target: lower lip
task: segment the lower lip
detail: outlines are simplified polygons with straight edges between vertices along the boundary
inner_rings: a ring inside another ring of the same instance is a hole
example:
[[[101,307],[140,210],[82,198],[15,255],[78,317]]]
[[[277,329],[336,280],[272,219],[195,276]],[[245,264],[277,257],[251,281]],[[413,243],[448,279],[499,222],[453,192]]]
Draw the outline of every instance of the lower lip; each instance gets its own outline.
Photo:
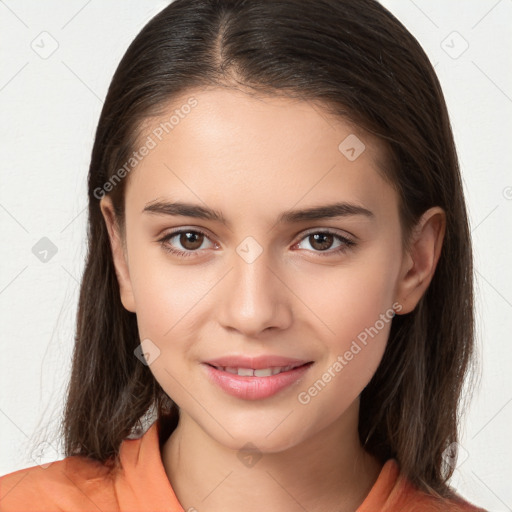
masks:
[[[246,400],[255,400],[264,399],[274,395],[301,379],[309,369],[313,363],[309,363],[300,367],[268,377],[242,376],[225,372],[207,364],[203,364],[211,381],[217,385],[227,393],[238,398]]]

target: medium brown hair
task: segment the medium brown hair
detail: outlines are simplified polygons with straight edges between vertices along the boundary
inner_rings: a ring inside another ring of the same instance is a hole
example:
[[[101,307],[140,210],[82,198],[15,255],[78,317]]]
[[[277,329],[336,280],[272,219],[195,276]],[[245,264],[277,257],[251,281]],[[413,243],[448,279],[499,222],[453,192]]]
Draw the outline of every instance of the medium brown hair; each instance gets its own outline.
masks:
[[[384,142],[387,152],[386,178],[397,189],[404,247],[417,220],[429,207],[440,206],[446,213],[446,233],[436,272],[425,294],[412,312],[394,317],[386,350],[380,365],[360,397],[359,436],[366,450],[383,461],[396,457],[404,474],[422,490],[447,497],[451,492],[447,482],[454,469],[443,461],[443,452],[456,441],[462,387],[472,359],[474,338],[473,315],[473,276],[471,242],[458,162],[444,96],[433,68],[418,42],[390,12],[373,0],[175,0],[149,22],[130,45],[113,76],[98,124],[88,176],[88,253],[80,291],[73,363],[62,427],[67,455],[84,455],[100,461],[117,460],[120,444],[153,404],[163,425],[162,437],[168,436],[177,425],[180,413],[149,371],[133,354],[140,343],[136,315],[123,308],[106,226],[100,210],[98,193],[131,156],[145,120],[165,112],[175,99],[196,88],[229,87],[317,102],[328,112],[351,122]],[[110,191],[119,225],[124,227],[124,193],[126,182],[124,178]]]

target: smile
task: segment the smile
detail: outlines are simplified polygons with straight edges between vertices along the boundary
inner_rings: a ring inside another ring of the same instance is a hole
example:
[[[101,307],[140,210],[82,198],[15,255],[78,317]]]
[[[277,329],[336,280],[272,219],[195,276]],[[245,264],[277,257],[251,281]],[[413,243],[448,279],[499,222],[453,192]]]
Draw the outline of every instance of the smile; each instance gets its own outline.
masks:
[[[217,367],[207,363],[200,365],[206,370],[208,379],[214,384],[228,394],[246,400],[256,400],[268,398],[276,394],[303,379],[308,370],[315,363],[310,362],[300,365],[292,365],[277,367],[259,368],[259,369],[231,367]]]
[[[289,365],[282,367],[277,367],[258,369],[247,368],[227,367],[223,367],[215,366],[216,369],[232,374],[235,374],[241,376],[269,377],[280,373],[285,372],[302,365]]]

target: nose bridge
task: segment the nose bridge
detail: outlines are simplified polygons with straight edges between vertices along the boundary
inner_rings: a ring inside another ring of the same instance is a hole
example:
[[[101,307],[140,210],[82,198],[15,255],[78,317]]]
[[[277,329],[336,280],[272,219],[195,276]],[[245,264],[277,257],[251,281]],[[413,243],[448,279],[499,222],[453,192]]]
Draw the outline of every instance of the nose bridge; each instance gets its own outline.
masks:
[[[225,327],[231,327],[247,334],[254,334],[269,327],[283,327],[289,317],[285,290],[286,288],[277,276],[276,264],[272,261],[270,249],[263,247],[253,236],[247,236],[237,247],[232,256],[232,270],[226,284],[229,289],[224,289],[222,295],[221,320]]]

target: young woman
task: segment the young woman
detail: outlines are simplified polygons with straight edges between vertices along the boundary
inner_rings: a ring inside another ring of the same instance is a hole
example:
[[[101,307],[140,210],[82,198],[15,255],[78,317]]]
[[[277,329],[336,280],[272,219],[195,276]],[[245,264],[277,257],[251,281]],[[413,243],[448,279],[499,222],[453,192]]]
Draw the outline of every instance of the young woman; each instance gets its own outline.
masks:
[[[415,38],[375,0],[176,0],[147,24],[128,49],[113,78],[98,125],[89,174],[89,249],[81,288],[73,366],[63,424],[66,459],[8,474],[0,479],[0,510],[203,511],[482,511],[457,495],[448,485],[456,454],[459,399],[473,351],[473,303],[471,242],[456,153],[442,90],[430,63]]]

